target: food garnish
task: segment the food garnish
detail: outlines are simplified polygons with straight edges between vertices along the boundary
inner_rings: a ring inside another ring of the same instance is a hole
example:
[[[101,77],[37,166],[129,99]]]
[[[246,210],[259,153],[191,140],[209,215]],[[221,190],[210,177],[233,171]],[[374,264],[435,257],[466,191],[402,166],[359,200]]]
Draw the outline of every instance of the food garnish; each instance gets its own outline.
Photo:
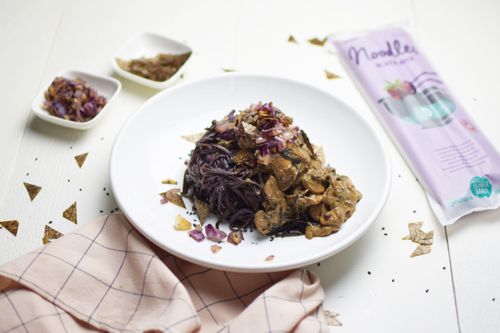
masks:
[[[227,239],[229,243],[236,245],[240,244],[243,239],[244,239],[243,237],[242,230],[238,230],[236,231],[232,231],[228,234]]]
[[[214,254],[218,252],[222,249],[222,247],[216,244],[214,244],[210,246],[210,248],[213,254],[214,252]]]
[[[63,212],[63,217],[68,220],[74,223],[75,224],[77,224],[77,202],[75,201],[74,203]]]
[[[164,184],[173,185],[177,185],[177,181],[169,178],[162,180],[162,182],[160,183]]]
[[[182,216],[181,215],[177,215],[176,217],[174,226],[175,230],[184,231],[189,230],[193,227],[192,226],[191,222]]]
[[[12,234],[12,235],[17,236],[17,235],[19,224],[20,223],[16,220],[10,220],[6,221],[2,221],[0,222],[0,226],[4,228]]]
[[[431,252],[431,246],[433,243],[433,231],[427,232],[422,231],[423,222],[414,222],[408,224],[409,234],[401,239],[406,240],[410,240],[418,245],[414,252],[409,256],[412,257],[423,255]]]
[[[226,237],[226,233],[216,228],[211,224],[207,224],[205,227],[205,232],[207,239],[218,242],[223,241]]]
[[[27,191],[31,201],[33,201],[36,197],[42,188],[39,186],[32,184],[24,182],[23,183]]]
[[[79,168],[83,168],[82,167],[88,155],[88,153],[83,153],[85,154],[82,154],[74,156],[74,158],[76,162],[79,167]]]
[[[68,120],[79,122],[86,122],[93,118],[103,109],[107,102],[106,98],[98,94],[96,90],[88,85],[85,81],[79,78],[73,79],[69,79],[62,77],[56,77],[48,89],[45,93],[45,99],[42,108],[54,116]]]
[[[63,236],[63,234],[47,225],[45,225],[44,236],[42,239],[42,242],[44,245],[48,243],[52,240],[54,240]]]
[[[268,262],[274,260],[275,256],[276,255],[270,255],[268,256],[263,260]]]
[[[195,229],[188,231],[188,235],[196,241],[199,242],[203,241],[205,238],[205,236],[202,231]]]
[[[151,58],[144,57],[130,60],[116,59],[119,66],[124,70],[147,79],[160,82],[165,81],[172,77],[187,60],[191,56],[191,52],[181,54],[169,54],[161,53]]]
[[[305,235],[308,239],[319,236],[327,236],[338,231],[343,223],[354,213],[356,205],[361,196],[347,176],[337,174],[333,168],[323,163],[322,151],[316,146],[312,145],[304,130],[293,124],[293,120],[271,103],[257,103],[238,113],[234,110],[219,121],[214,120],[201,138],[197,141],[184,176],[183,195],[192,201],[202,224],[210,211],[218,217],[217,225],[226,224],[231,231],[240,231],[246,228],[256,228],[261,235],[278,236]],[[220,230],[209,224],[204,228],[208,239],[222,239],[226,236],[213,236],[214,232]],[[228,240],[236,244],[238,236],[233,233]]]
[[[180,191],[180,189],[176,188],[163,192],[159,194],[163,197],[162,198],[161,203],[165,203],[169,202],[182,208],[186,208],[182,198]]]

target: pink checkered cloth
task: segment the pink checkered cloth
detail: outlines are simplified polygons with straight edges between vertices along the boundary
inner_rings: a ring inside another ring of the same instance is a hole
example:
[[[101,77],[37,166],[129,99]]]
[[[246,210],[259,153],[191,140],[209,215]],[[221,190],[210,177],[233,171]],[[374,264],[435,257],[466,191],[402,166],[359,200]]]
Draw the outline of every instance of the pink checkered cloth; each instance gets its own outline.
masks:
[[[323,332],[329,332],[321,309],[324,293],[316,276],[304,270],[281,273],[245,274],[219,271],[198,266],[182,260],[158,248],[144,238],[120,215],[112,215],[95,221],[39,249],[0,267],[0,332],[83,332],[98,331],[123,332]]]

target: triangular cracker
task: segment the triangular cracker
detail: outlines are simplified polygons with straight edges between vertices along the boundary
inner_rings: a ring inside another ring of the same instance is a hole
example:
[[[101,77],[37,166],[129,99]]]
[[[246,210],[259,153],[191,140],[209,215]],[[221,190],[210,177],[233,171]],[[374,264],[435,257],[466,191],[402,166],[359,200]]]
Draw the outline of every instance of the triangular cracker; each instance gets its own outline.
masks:
[[[83,168],[82,167],[87,157],[88,153],[83,153],[85,154],[82,154],[74,156],[74,158],[79,167],[79,168]]]
[[[8,231],[15,236],[17,236],[18,229],[19,223],[17,220],[7,220],[9,221],[4,221],[0,222],[0,225]]]
[[[63,217],[72,222],[76,224],[77,224],[77,205],[76,200],[74,203],[63,212]]]
[[[39,186],[24,182],[23,183],[27,191],[31,201],[33,201],[38,194],[42,188]]]
[[[340,76],[334,73],[327,70],[324,70],[325,75],[327,79],[331,80],[332,79],[336,79],[341,78]]]
[[[63,236],[63,234],[47,225],[45,225],[44,236],[42,240],[42,241],[44,245],[48,243],[50,241],[58,238],[62,236]]]

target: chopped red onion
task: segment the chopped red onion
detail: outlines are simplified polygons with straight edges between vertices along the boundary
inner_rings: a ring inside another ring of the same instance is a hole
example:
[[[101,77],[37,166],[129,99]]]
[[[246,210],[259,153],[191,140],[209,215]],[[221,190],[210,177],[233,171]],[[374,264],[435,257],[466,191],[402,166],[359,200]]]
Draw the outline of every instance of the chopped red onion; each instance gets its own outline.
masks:
[[[200,242],[204,240],[205,239],[205,235],[200,231],[196,229],[194,229],[188,232],[189,236],[195,240],[195,241]]]
[[[205,231],[206,237],[210,240],[218,242],[224,240],[226,236],[226,233],[220,230],[215,228],[212,224],[207,224],[205,227]]]

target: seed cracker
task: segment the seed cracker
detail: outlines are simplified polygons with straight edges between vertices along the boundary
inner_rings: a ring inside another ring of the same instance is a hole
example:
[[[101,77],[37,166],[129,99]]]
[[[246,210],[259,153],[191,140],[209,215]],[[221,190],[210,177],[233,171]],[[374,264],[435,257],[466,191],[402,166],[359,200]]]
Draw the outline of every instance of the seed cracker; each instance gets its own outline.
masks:
[[[68,220],[74,223],[75,224],[77,224],[77,202],[75,201],[74,203],[63,212],[63,217]]]
[[[15,236],[17,236],[18,229],[19,223],[17,220],[7,220],[9,221],[4,221],[0,222],[0,225],[8,231]]]
[[[23,183],[27,191],[31,201],[33,201],[36,197],[42,188],[39,186],[32,184],[24,182]]]

